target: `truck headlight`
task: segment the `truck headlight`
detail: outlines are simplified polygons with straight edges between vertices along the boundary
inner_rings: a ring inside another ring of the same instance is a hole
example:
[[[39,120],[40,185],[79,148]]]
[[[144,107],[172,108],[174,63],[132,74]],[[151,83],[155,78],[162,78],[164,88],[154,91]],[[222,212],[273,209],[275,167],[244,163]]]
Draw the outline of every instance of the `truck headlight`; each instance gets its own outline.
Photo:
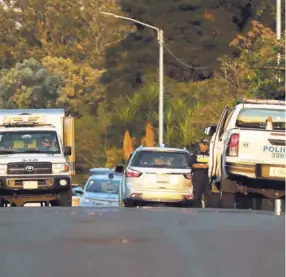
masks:
[[[7,174],[7,165],[5,164],[0,164],[0,175],[4,175]]]
[[[61,163],[57,164],[53,164],[52,166],[52,169],[53,173],[57,174],[58,173],[69,172],[69,165],[66,163]]]

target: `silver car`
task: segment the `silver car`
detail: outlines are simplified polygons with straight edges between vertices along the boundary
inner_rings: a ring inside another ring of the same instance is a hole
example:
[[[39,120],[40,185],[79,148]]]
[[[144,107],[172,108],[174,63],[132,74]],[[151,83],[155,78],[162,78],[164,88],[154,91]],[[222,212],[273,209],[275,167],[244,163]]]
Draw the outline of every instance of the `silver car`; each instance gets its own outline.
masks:
[[[122,188],[122,195],[124,206],[130,206],[137,205],[138,202],[179,202],[189,204],[191,204],[193,197],[193,193],[191,169],[189,162],[190,154],[186,149],[155,147],[138,147],[131,155],[127,163],[126,169],[122,166],[117,166],[115,170],[117,172],[124,172]]]
[[[88,179],[82,191],[80,189],[76,189],[75,192],[81,194],[79,206],[88,206],[105,207],[109,206],[110,207],[119,207],[121,201],[120,192],[120,188],[122,180],[122,174],[115,173],[113,170],[107,169],[105,170],[101,169],[95,170],[97,169],[93,169],[90,170],[92,174]]]

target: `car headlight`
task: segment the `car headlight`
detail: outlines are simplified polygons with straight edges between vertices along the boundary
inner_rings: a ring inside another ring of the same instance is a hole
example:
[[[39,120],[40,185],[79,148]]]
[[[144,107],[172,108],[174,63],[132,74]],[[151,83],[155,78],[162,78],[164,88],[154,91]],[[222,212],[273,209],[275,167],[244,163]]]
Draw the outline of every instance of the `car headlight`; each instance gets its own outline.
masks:
[[[58,164],[54,164],[52,165],[52,169],[53,173],[57,174],[58,173],[68,172],[69,170],[69,165],[66,163],[60,163]]]
[[[85,202],[93,203],[93,201],[91,201],[91,200],[86,198],[82,198],[82,201]]]
[[[80,198],[80,203],[84,204],[84,203],[88,204],[86,203],[94,205],[94,202],[92,200],[82,197],[84,198]]]
[[[5,164],[0,164],[0,174],[2,175],[3,173],[3,175],[7,174],[7,165]]]

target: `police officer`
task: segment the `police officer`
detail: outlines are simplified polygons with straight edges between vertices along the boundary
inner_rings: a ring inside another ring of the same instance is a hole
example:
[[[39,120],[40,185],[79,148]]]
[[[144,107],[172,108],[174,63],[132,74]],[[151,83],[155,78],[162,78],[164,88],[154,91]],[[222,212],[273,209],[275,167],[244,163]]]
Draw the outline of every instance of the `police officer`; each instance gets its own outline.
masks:
[[[192,178],[194,198],[194,205],[197,207],[202,207],[201,197],[204,193],[205,205],[206,208],[209,205],[211,189],[208,174],[208,170],[209,148],[209,142],[206,138],[202,138],[199,145],[200,149],[193,152],[190,159],[190,164],[192,168]]]

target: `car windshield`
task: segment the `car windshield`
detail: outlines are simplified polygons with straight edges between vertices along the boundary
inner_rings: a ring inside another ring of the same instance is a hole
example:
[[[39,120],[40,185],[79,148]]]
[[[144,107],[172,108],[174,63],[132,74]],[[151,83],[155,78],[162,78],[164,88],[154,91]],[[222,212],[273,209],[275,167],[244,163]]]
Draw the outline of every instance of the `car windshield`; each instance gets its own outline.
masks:
[[[120,180],[98,179],[90,179],[87,184],[85,190],[86,192],[101,193],[118,194],[119,192]]]
[[[57,134],[55,131],[24,131],[18,132],[0,132],[0,154],[27,153],[39,153],[60,154],[60,149]]]
[[[236,125],[237,127],[257,129],[265,129],[268,117],[272,118],[273,125],[273,129],[276,130],[285,130],[285,110],[265,109],[259,108],[261,109],[252,109],[248,108],[246,109],[242,109],[239,114],[236,121]]]
[[[139,151],[135,156],[131,163],[131,166],[138,167],[156,167],[180,169],[185,168],[190,168],[189,162],[189,154],[185,152],[180,152],[148,151]]]

